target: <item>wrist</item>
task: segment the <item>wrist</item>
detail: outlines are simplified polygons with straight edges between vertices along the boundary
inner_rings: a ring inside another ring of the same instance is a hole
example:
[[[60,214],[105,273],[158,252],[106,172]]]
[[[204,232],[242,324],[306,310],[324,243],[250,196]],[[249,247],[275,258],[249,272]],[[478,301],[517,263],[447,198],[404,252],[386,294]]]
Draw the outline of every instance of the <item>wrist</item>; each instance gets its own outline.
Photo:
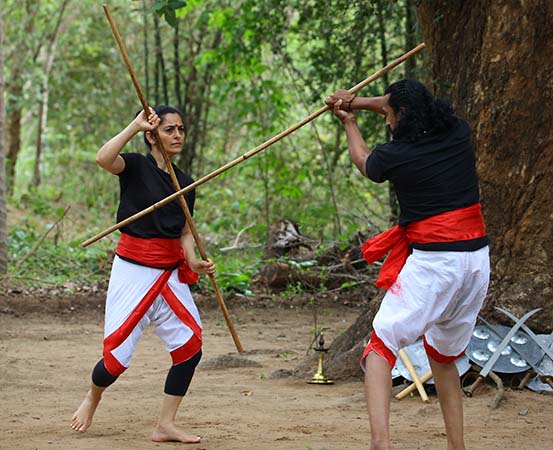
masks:
[[[347,117],[342,120],[342,124],[345,126],[350,125],[356,125],[356,118],[354,114],[349,114]]]
[[[139,125],[135,122],[133,121],[128,125],[127,130],[127,131],[133,135],[133,136],[137,134],[142,131],[143,131]]]

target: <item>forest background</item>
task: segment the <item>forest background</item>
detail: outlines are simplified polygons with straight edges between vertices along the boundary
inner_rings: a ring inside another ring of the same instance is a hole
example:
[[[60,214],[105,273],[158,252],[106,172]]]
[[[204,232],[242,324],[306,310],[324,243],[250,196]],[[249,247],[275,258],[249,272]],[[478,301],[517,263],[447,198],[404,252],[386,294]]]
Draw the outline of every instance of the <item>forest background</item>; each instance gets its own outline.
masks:
[[[484,213],[492,241],[493,275],[489,309],[496,304],[514,306],[518,313],[533,306],[545,307],[538,329],[552,329],[552,236],[550,200],[553,160],[550,106],[553,69],[550,61],[552,0],[531,2],[489,1],[340,0],[140,1],[113,0],[109,5],[145,94],[151,104],[171,104],[183,110],[188,131],[183,154],[177,164],[198,179],[248,151],[322,107],[324,98],[335,89],[353,86],[423,40],[429,48],[365,88],[359,95],[380,95],[390,82],[405,78],[420,78],[437,94],[448,97],[475,130]],[[119,190],[116,178],[95,166],[96,149],[130,122],[141,107],[99,2],[90,0],[2,0],[3,121],[0,125],[0,268],[3,288],[56,286],[67,292],[107,279],[117,232],[84,249],[80,242],[114,223]],[[389,185],[369,183],[351,166],[341,125],[329,112],[273,146],[197,189],[196,224],[211,258],[218,264],[218,280],[225,294],[251,295],[251,284],[262,264],[269,227],[282,218],[297,223],[302,234],[315,240],[321,253],[332,247],[349,248],[357,231],[370,235],[389,227],[398,211]],[[388,139],[382,118],[370,113],[358,113],[358,122],[369,147]],[[139,137],[129,144],[128,151],[146,151]],[[240,235],[240,249],[228,250]],[[288,291],[301,291],[302,285],[292,284]]]
[[[316,2],[270,1],[219,2],[194,0],[185,2],[112,1],[110,7],[149,103],[175,105],[185,112],[188,134],[178,165],[197,179],[253,148],[325,104],[322,100],[337,87],[349,88],[386,64],[390,54],[396,58],[417,40],[412,36],[406,41],[405,5],[384,2],[330,2],[323,17]],[[95,166],[96,150],[130,121],[140,105],[99,1],[44,1],[4,2],[5,125],[9,271],[12,281],[62,284],[69,280],[89,282],[106,277],[105,266],[118,232],[83,250],[81,240],[113,223],[118,201],[118,179]],[[269,225],[282,218],[298,223],[302,233],[320,240],[322,246],[349,241],[356,230],[370,228],[376,231],[386,226],[390,216],[388,188],[367,182],[351,167],[341,129],[332,114],[327,114],[281,142],[197,190],[196,223],[211,256],[219,264],[219,281],[226,290],[246,286],[260,261]],[[386,140],[382,118],[363,113],[358,119],[370,143]],[[250,244],[240,251],[219,256],[218,249],[230,246],[240,231]],[[20,263],[43,233],[57,222],[69,205],[71,209],[30,258]],[[415,58],[389,75],[399,80],[412,71]],[[388,81],[387,77],[366,88],[364,95],[380,94]],[[146,152],[140,135],[125,150]]]

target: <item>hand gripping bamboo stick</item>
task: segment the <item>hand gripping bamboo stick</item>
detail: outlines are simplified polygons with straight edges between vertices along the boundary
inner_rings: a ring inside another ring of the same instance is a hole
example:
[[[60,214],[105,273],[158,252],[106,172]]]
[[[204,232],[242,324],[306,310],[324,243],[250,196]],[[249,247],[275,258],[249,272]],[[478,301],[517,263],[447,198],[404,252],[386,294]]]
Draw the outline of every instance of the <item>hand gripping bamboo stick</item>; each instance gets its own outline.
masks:
[[[108,228],[83,242],[81,246],[86,247],[113,232],[156,210],[168,203],[174,200],[179,196],[203,184],[258,153],[287,136],[330,109],[328,104],[294,125],[276,135],[262,144],[252,149],[241,156],[226,164],[186,187],[181,189],[173,194],[128,218]],[[425,44],[421,43],[416,47],[390,63],[372,75],[348,90],[349,93],[354,94],[392,69],[425,48]]]
[[[401,400],[416,390],[417,388],[415,383],[413,383],[407,387],[397,394],[396,394],[395,398],[398,400]],[[433,377],[431,370],[430,370],[424,374],[420,379],[421,383],[424,383],[429,380]]]
[[[420,395],[423,402],[428,404],[429,400],[421,380],[414,367],[409,357],[404,349],[400,349],[398,353],[403,363],[409,372],[418,391]]]
[[[104,10],[126,65],[128,69],[136,91],[144,110],[147,116],[149,113],[149,107],[138,82],[117,28],[110,13],[107,5],[103,5]],[[224,316],[229,329],[238,352],[243,352],[243,349],[233,325],[232,320],[229,314],[213,274],[209,274],[209,278]],[[186,221],[192,233],[199,252],[203,260],[208,260],[207,255],[204,249],[197,231],[187,204],[184,198],[184,192],[177,195],[177,196],[186,218]],[[160,150],[174,187],[177,193],[181,190],[178,180],[174,172],[171,161],[166,152],[159,137],[158,131],[154,130],[153,135],[157,146]]]

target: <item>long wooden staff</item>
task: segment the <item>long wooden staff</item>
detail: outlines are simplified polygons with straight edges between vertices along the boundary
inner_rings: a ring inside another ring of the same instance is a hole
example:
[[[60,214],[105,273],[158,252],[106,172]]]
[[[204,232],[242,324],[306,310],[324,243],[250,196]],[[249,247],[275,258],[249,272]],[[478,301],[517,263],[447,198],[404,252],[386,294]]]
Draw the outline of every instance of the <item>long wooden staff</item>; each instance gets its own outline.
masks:
[[[192,233],[199,252],[203,260],[208,260],[206,252],[205,252],[195,226],[190,212],[172,165],[171,161],[164,148],[156,128],[153,133],[156,145],[161,153],[175,189],[178,193],[177,196],[186,218],[187,223]],[[123,43],[109,10],[108,6],[104,4],[103,7],[124,60],[143,108],[147,116],[150,113],[148,104],[143,94],[134,72]],[[238,337],[216,281],[213,274],[208,274],[219,304],[223,312],[224,316],[238,352],[244,352]]]
[[[100,233],[85,241],[81,245],[85,247],[128,224],[150,213],[172,201],[179,196],[214,178],[222,173],[260,152],[308,123],[331,108],[327,105],[320,109],[294,125],[239,157],[175,193],[128,218],[106,229]],[[383,68],[347,91],[354,94],[398,65],[425,48],[425,44],[421,43],[416,47],[390,63]]]

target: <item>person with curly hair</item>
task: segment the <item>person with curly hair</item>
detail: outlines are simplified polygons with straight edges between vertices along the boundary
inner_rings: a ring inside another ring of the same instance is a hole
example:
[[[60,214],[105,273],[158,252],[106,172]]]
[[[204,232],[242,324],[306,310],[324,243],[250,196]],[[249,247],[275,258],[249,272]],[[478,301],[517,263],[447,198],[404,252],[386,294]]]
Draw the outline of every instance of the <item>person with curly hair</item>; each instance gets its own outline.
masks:
[[[396,226],[368,240],[361,248],[365,258],[370,264],[389,253],[376,282],[377,286],[388,289],[373,322],[373,333],[360,361],[365,373],[365,389],[371,432],[371,450],[386,450],[391,448],[389,429],[390,396],[392,385],[391,372],[400,349],[422,337],[434,378],[447,434],[448,450],[464,450],[462,395],[455,360],[462,356],[471,336],[488,288],[490,271],[488,239],[479,201],[479,191],[474,148],[468,123],[455,115],[449,103],[434,97],[423,84],[415,80],[401,80],[389,86],[382,97],[354,97],[345,90],[338,90],[325,100],[343,125],[346,133],[350,157],[360,172],[374,182],[391,182],[399,203],[400,215]],[[392,140],[369,151],[356,122],[355,110],[367,110],[384,115]]]

